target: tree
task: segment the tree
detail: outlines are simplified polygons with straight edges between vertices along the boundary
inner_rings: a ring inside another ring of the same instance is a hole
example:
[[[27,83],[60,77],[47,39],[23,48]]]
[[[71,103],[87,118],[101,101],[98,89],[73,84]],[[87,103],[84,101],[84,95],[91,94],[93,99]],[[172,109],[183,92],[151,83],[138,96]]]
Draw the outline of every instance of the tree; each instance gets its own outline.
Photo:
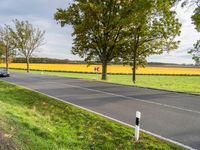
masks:
[[[5,48],[3,43],[1,41],[0,44],[0,60],[3,54],[4,54]]]
[[[195,26],[197,31],[200,32],[200,0],[196,0],[196,7],[194,11],[194,13],[191,18],[192,18],[193,23]],[[196,63],[197,64],[199,65],[200,63],[200,39],[194,44],[194,48],[189,51],[189,53],[193,54],[193,59]]]
[[[196,65],[200,65],[200,40],[196,40],[198,41],[194,44],[194,48],[189,51],[188,53],[193,55],[192,59],[195,61]]]
[[[68,9],[58,9],[55,15],[55,19],[60,23],[63,28],[66,25],[72,25],[74,30],[73,34],[74,38],[74,41],[72,49],[72,54],[77,54],[81,57],[86,59],[84,60],[89,63],[92,61],[100,61],[102,64],[102,80],[106,80],[107,64],[114,59],[118,57],[119,53],[119,48],[122,44],[125,38],[124,29],[127,25],[129,23],[128,18],[130,19],[129,10],[132,10],[131,5],[135,2],[131,1],[109,0],[75,0],[75,2],[70,5]]]
[[[197,31],[198,32],[200,32],[200,0],[184,0],[182,3],[182,7],[183,7],[190,4],[190,5],[195,6],[195,7],[192,17],[191,15],[192,23],[194,24]],[[197,63],[195,64],[200,64],[200,39],[194,44],[194,48],[189,51],[188,53],[193,55],[193,60]]]
[[[62,27],[67,24],[72,25],[74,29],[73,36],[75,37],[72,49],[72,54],[77,54],[81,57],[86,59],[84,60],[89,63],[94,60],[99,60],[102,64],[102,80],[106,80],[107,65],[112,59],[116,57],[117,51],[117,47],[120,36],[122,30],[122,26],[121,16],[118,14],[120,5],[118,4],[116,0],[111,1],[103,0],[77,0],[67,9],[58,9],[55,15],[55,19],[60,23]]]
[[[29,60],[32,56],[33,54],[37,49],[39,47],[44,44],[44,39],[45,31],[42,31],[38,28],[34,28],[32,24],[31,24],[27,21],[20,21],[16,19],[16,20],[13,21],[15,26],[15,29],[9,28],[15,41],[16,47],[20,54],[24,56],[26,58],[27,68],[27,72],[28,74],[30,69],[29,64]]]
[[[196,0],[196,9],[195,7],[194,13],[191,18],[192,18],[193,23],[196,27],[196,29],[199,33],[200,31],[200,0]]]
[[[10,27],[7,25],[4,26],[6,27],[0,27],[0,46],[1,52],[5,57],[6,69],[8,69],[9,65],[9,59],[10,57],[15,55],[15,50],[16,46],[14,42],[14,40],[11,33],[9,29]]]
[[[163,0],[161,1],[142,1],[138,2],[134,9],[138,11],[132,15],[136,16],[134,17],[135,22],[128,27],[129,33],[130,34],[126,44],[122,45],[126,47],[125,51],[123,51],[121,55],[124,62],[132,65],[133,75],[133,84],[136,80],[136,68],[140,65],[144,66],[147,63],[146,58],[151,55],[160,54],[166,51],[168,52],[178,47],[179,41],[176,41],[175,39],[177,35],[180,35],[180,29],[181,25],[175,17],[176,13],[170,9],[176,4],[176,1]]]
[[[3,42],[0,42],[0,64],[2,61],[2,57],[4,54],[5,50],[5,46]]]
[[[106,76],[107,64],[111,61],[116,59],[120,57],[125,58],[129,58],[124,55],[129,53],[128,49],[132,49],[133,43],[133,38],[139,36],[136,34],[143,32],[143,35],[145,35],[144,28],[148,27],[146,24],[143,28],[144,23],[145,24],[157,23],[157,28],[161,27],[158,33],[163,29],[165,31],[164,25],[158,22],[160,17],[165,19],[161,22],[164,23],[167,17],[169,21],[171,16],[176,25],[178,21],[174,19],[173,14],[171,14],[165,17],[166,18],[162,17],[162,12],[160,4],[164,12],[168,13],[170,9],[174,2],[173,0],[167,0],[163,1],[161,0],[157,1],[135,0],[137,1],[129,0],[87,0],[76,0],[66,9],[58,9],[55,15],[55,19],[60,23],[63,28],[66,25],[72,25],[74,30],[73,34],[74,40],[72,51],[73,54],[77,54],[83,58],[89,63],[93,60],[99,60],[102,64],[102,79],[106,81]],[[137,58],[141,57],[141,62],[144,62],[144,59],[146,54],[135,57]],[[156,22],[154,23],[151,18],[153,16]],[[153,46],[153,43],[149,44],[149,46]],[[143,15],[146,18],[143,21]],[[152,33],[151,37],[154,37],[152,31],[151,32]],[[141,46],[137,46],[137,50]],[[151,4],[150,9],[148,4]],[[145,40],[150,40],[150,35],[148,39]],[[154,16],[153,13],[157,13]],[[176,33],[179,31],[178,28]],[[145,45],[143,42],[143,47]],[[136,21],[140,21],[139,23]],[[150,33],[150,29],[148,30]]]
[[[180,0],[178,0],[182,2],[181,6],[184,7],[188,5],[191,7],[192,6],[196,7],[195,8],[192,17],[191,15],[192,22],[196,27],[196,29],[199,33],[200,31],[200,0],[182,0],[184,1]]]

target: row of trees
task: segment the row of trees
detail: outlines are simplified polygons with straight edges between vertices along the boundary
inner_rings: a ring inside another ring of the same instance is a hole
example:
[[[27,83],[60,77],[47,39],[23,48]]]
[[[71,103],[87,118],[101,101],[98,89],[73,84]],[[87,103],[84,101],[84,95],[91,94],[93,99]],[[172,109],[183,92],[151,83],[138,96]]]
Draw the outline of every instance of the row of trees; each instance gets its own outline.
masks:
[[[6,65],[6,67],[8,70],[9,58],[14,57],[17,55],[21,55],[24,57],[25,57],[27,65],[27,72],[29,72],[29,60],[32,56],[34,51],[40,46],[44,44],[44,39],[45,31],[42,31],[38,28],[34,28],[32,24],[31,24],[27,21],[20,21],[16,19],[16,20],[13,21],[14,25],[14,28],[8,25],[3,26],[5,27],[0,27],[0,56],[4,56]]]
[[[35,63],[50,64],[65,64],[72,63],[74,62],[75,64],[75,61],[71,61],[67,59],[62,59],[48,58],[33,57],[31,58],[30,58],[29,62],[31,63]],[[17,57],[13,59],[12,62],[15,63],[26,63],[26,59],[23,57]]]
[[[108,62],[119,61],[133,66],[133,82],[136,81],[135,75],[137,66],[140,65],[144,66],[147,63],[146,58],[151,55],[156,54],[161,54],[177,48],[179,43],[176,39],[176,36],[180,34],[180,24],[176,18],[176,13],[171,8],[176,4],[177,0],[149,0],[151,1],[143,0],[76,0],[66,9],[58,9],[54,17],[62,27],[70,25],[74,28],[73,37],[74,35],[72,53],[77,54],[89,63],[92,61],[100,61],[102,64],[102,79],[106,81],[107,67]]]

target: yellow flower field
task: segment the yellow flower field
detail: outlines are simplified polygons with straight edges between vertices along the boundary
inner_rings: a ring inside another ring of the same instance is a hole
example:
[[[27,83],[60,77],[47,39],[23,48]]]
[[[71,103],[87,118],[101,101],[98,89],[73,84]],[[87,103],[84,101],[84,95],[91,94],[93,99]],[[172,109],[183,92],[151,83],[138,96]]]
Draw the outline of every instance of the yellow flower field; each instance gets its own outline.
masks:
[[[99,67],[100,71],[99,73],[101,73],[101,66],[99,65],[92,65],[88,66],[85,64],[30,64],[30,69],[34,70],[53,71],[57,71],[76,72],[92,73],[96,72],[94,70],[95,67]],[[137,70],[137,74],[152,74],[165,75],[163,74],[172,75],[200,75],[200,68],[187,68],[169,67],[147,67],[143,68],[138,68]],[[108,73],[117,74],[130,74],[132,73],[132,69],[130,66],[114,65],[109,65],[107,71],[108,69]],[[14,63],[13,64],[9,64],[9,67],[13,69],[26,69],[26,64]],[[5,67],[5,64],[0,64],[0,67]]]

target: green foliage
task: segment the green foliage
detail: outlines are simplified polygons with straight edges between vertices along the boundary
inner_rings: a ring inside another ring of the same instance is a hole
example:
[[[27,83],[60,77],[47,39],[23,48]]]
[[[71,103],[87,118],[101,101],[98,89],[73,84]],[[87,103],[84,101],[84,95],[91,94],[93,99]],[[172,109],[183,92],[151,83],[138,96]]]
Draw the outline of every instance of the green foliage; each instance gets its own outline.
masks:
[[[27,21],[20,21],[16,19],[16,20],[13,21],[15,26],[15,29],[9,28],[12,33],[13,38],[15,39],[15,43],[18,50],[25,58],[31,58],[32,55],[36,48],[37,48],[43,44],[44,44],[44,36],[45,32],[40,30],[39,28],[35,28]]]
[[[195,8],[193,14],[191,17],[192,20],[194,25],[195,25],[197,31],[200,32],[200,0],[184,0],[182,3],[182,7],[184,7],[188,5],[196,7]]]
[[[105,79],[106,69],[107,63],[114,60],[121,58],[128,63],[132,55],[132,49],[141,49],[137,53],[137,60],[143,65],[146,61],[146,57],[152,54],[159,54],[168,49],[173,49],[177,47],[177,42],[173,40],[180,32],[180,25],[175,17],[175,13],[169,9],[175,4],[175,0],[170,0],[148,1],[144,0],[130,1],[123,1],[115,0],[111,1],[103,0],[102,1],[96,0],[76,0],[66,9],[58,9],[55,15],[55,19],[60,23],[63,28],[66,25],[72,25],[74,30],[73,34],[74,40],[72,51],[73,54],[77,54],[83,58],[89,63],[95,60],[102,62],[102,79]],[[138,39],[142,39],[139,42]],[[129,55],[131,50],[131,56]]]
[[[178,47],[179,41],[176,41],[175,39],[177,35],[180,35],[180,24],[176,18],[176,13],[170,9],[175,5],[175,1],[163,0],[165,1],[153,1],[139,0],[133,9],[137,11],[133,13],[132,17],[136,21],[128,26],[129,34],[129,40],[126,41],[124,45],[126,49],[122,53],[122,58],[124,62],[133,65],[133,83],[136,80],[135,75],[135,71],[137,66],[139,65],[143,66],[147,63],[146,58],[151,55],[160,54],[166,51],[168,52]]]
[[[6,65],[6,68],[8,68],[8,63],[9,59],[15,57],[16,52],[15,51],[16,46],[14,40],[14,39],[9,29],[10,27],[7,25],[3,26],[5,27],[0,27],[0,56],[4,55],[5,57],[6,63],[5,61]]]
[[[83,58],[89,63],[94,60],[100,61],[103,65],[102,67],[103,71],[103,75],[106,75],[106,69],[107,63],[114,59],[114,58],[118,57],[119,53],[119,47],[122,43],[126,37],[124,34],[124,30],[129,22],[128,21],[130,17],[128,12],[133,8],[129,7],[132,5],[132,2],[124,1],[122,2],[117,0],[109,1],[105,0],[101,1],[97,0],[77,0],[66,10],[62,9],[58,9],[57,13],[55,15],[55,19],[60,23],[62,27],[68,24],[73,26],[74,30],[73,34],[74,36],[74,45],[72,49],[72,53],[78,55]],[[102,79],[106,79],[106,77],[102,75]]]
[[[191,18],[192,18],[193,23],[195,26],[197,31],[200,32],[200,1],[198,0],[196,2],[196,4],[197,6],[195,10],[194,9],[194,13]],[[200,40],[196,40],[198,41],[194,44],[194,48],[188,52],[191,53],[193,55],[193,59],[196,63],[197,64],[199,65],[200,63]]]
[[[200,6],[198,6],[194,11],[194,13],[191,18],[192,18],[193,23],[196,27],[196,29],[199,33],[200,31]],[[199,1],[199,3],[200,3],[200,2]]]
[[[0,59],[5,52],[5,46],[3,42],[0,42]]]
[[[197,63],[195,64],[200,65],[200,40],[198,40],[197,43],[194,44],[194,48],[189,51],[189,53],[193,55],[193,60]]]
[[[190,4],[196,7],[195,8],[195,9],[192,16],[191,17],[192,20],[194,25],[195,25],[196,30],[199,32],[200,32],[200,0],[185,0],[182,4],[183,7],[188,4]],[[199,65],[200,63],[200,39],[194,44],[194,48],[189,51],[188,53],[192,54],[194,56],[192,57],[195,62],[195,63]]]
[[[200,0],[179,0],[177,1],[181,1],[181,7],[185,7],[188,6],[192,8],[191,6],[195,6],[193,8],[195,7],[193,14],[191,18],[193,22],[196,27],[197,31],[199,31],[200,29]]]

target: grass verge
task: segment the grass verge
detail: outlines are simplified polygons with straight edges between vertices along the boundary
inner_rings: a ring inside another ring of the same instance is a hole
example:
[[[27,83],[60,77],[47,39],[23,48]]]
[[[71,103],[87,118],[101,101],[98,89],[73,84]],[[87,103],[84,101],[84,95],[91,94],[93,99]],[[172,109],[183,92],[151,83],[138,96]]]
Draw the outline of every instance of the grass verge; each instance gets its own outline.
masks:
[[[134,86],[149,88],[165,90],[169,91],[180,92],[184,93],[200,95],[200,76],[172,76],[144,75],[138,75],[136,84]],[[56,72],[49,72],[35,71],[31,71],[32,74],[41,74],[45,75],[56,76],[72,78],[76,78],[90,80],[95,80],[103,82],[112,83],[123,85],[133,86],[132,80],[132,76],[130,75],[108,75],[108,80],[106,81],[102,81],[101,79],[101,75],[99,74],[90,74],[76,73]],[[11,72],[26,72],[23,70],[11,70]]]
[[[107,150],[114,149],[122,149],[126,150],[141,149],[151,150],[156,149],[163,149],[167,150],[169,149],[178,150],[182,148],[142,133],[139,142],[134,142],[133,137],[133,129],[88,112],[75,107],[34,92],[0,81],[0,128],[15,144],[18,149],[27,150],[66,150],[93,149],[98,150],[103,149]]]

